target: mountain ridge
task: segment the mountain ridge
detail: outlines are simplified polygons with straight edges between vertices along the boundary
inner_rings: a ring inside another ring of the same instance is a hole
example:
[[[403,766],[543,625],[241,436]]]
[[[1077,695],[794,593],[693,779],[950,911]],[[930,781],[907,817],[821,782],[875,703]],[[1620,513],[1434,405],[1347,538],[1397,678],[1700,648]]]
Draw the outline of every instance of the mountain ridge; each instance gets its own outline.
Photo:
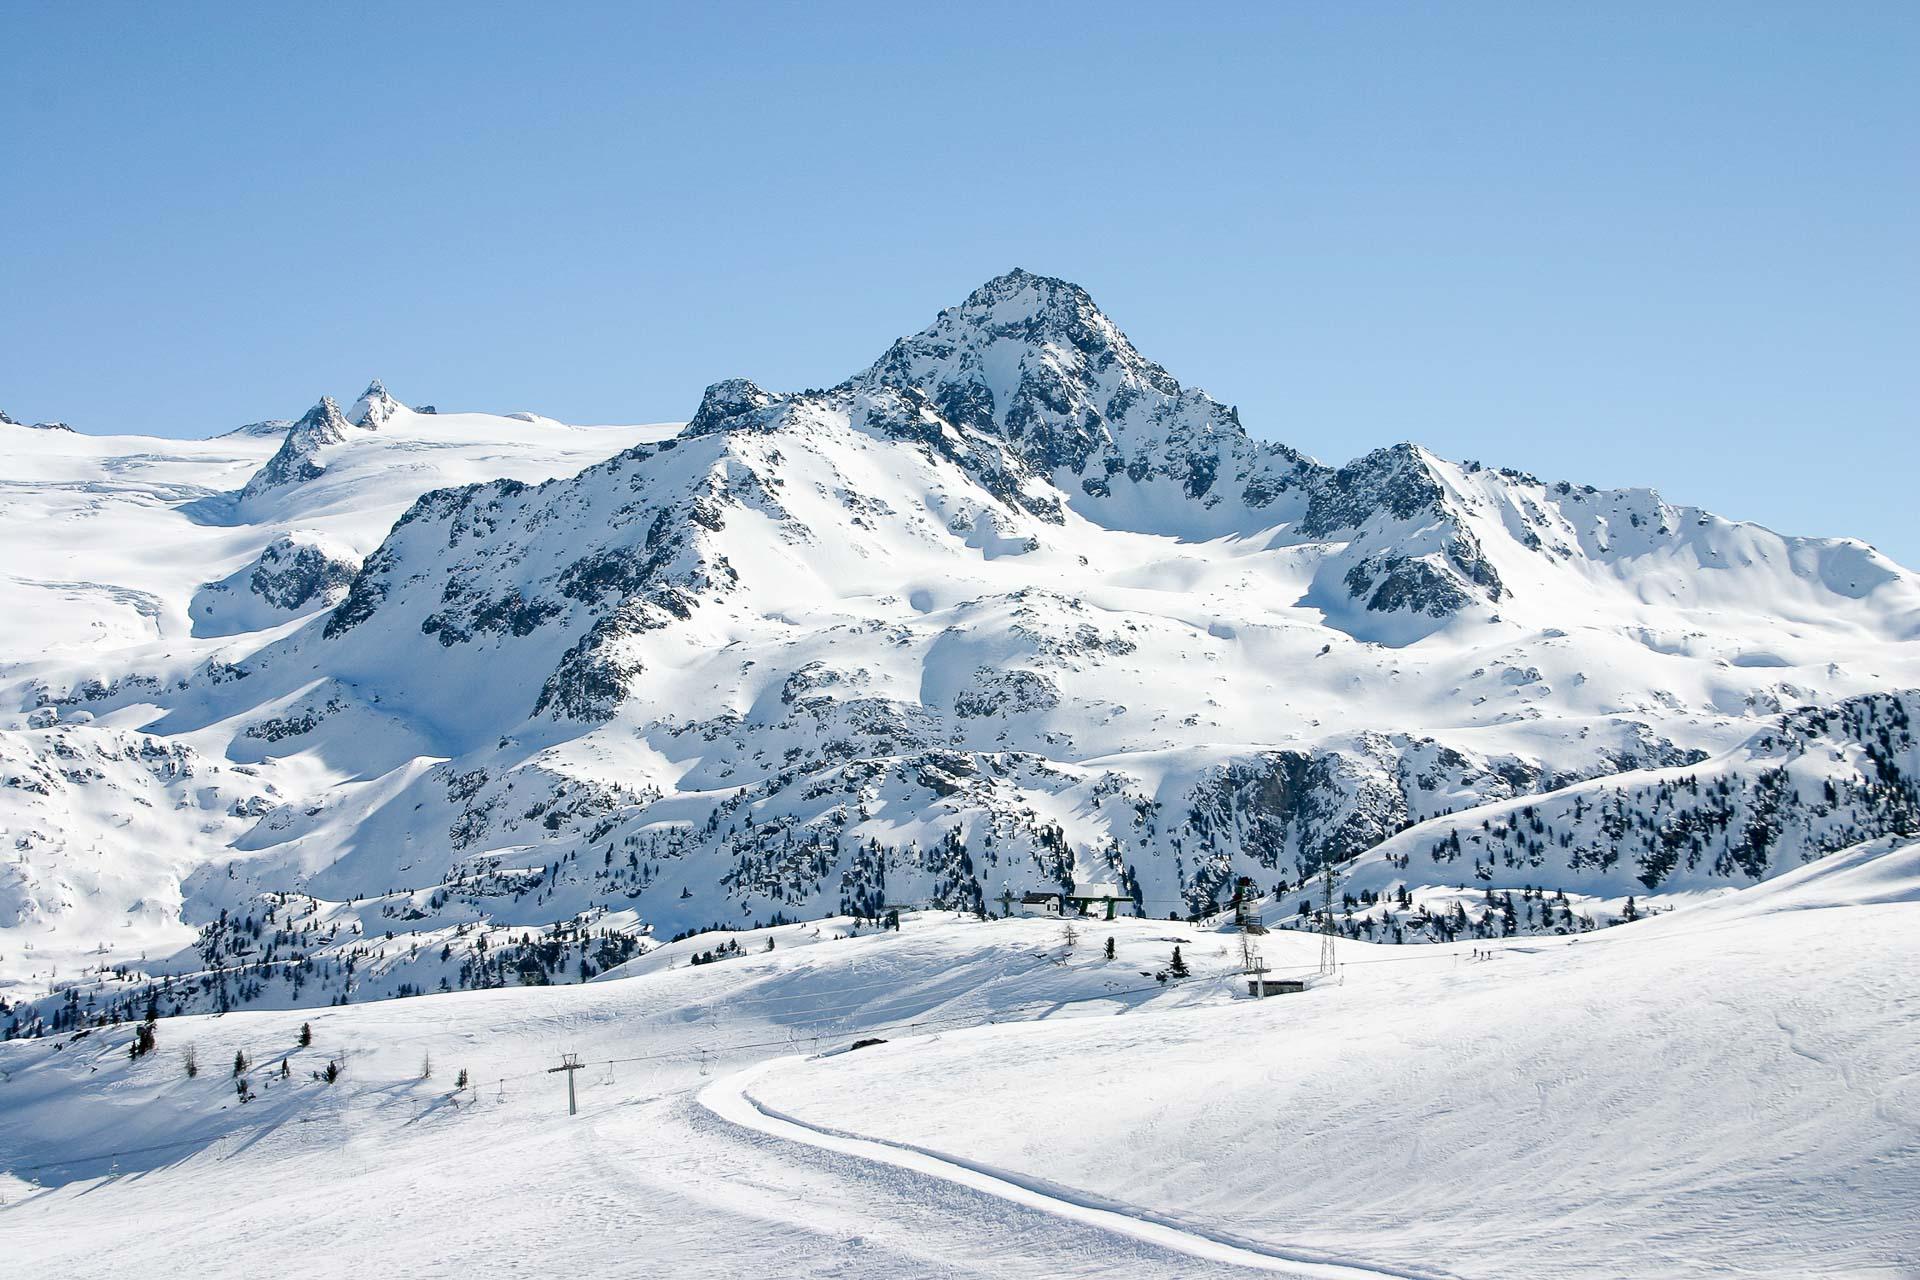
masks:
[[[282,1001],[496,983],[507,956],[473,954],[471,934],[501,929],[529,964],[584,928],[644,950],[654,933],[918,902],[974,911],[1033,885],[1116,882],[1150,915],[1206,913],[1246,882],[1269,893],[1334,859],[1376,901],[1348,923],[1408,932],[1417,907],[1450,921],[1465,877],[1501,893],[1548,888],[1576,904],[1537,929],[1616,919],[1631,886],[1576,859],[1384,862],[1401,830],[1644,769],[1687,768],[1736,750],[1776,716],[1920,686],[1920,582],[1863,543],[1786,537],[1637,491],[1554,484],[1396,444],[1334,467],[1248,434],[1234,411],[1149,361],[1076,285],[1018,270],[996,278],[831,388],[776,394],[740,378],[713,384],[685,426],[588,432],[536,419],[409,411],[376,380],[347,413],[325,398],[284,433],[186,444],[169,480],[119,508],[139,535],[199,548],[213,572],[194,583],[134,561],[71,599],[141,610],[124,643],[8,658],[0,668],[10,782],[0,807],[26,869],[0,881],[0,930],[31,927],[72,940],[124,926],[164,958],[100,991],[133,1000],[150,973],[201,973],[210,955],[256,955],[231,929],[289,893],[310,896],[357,930],[397,931],[413,958],[361,972],[343,939],[308,953],[299,983],[257,973],[247,1000]],[[1711,860],[1676,893],[1709,892],[1780,871],[1779,860]],[[14,968],[26,1027],[59,1013],[28,965]],[[1794,797],[1804,850],[1828,848],[1819,795]],[[137,810],[142,841],[174,841],[180,853],[156,859],[101,824]],[[1899,804],[1870,801],[1854,828],[1897,831]],[[238,999],[230,981],[195,979],[183,1000]],[[99,463],[86,452],[63,462],[90,495]],[[1912,763],[1894,754],[1896,797]]]

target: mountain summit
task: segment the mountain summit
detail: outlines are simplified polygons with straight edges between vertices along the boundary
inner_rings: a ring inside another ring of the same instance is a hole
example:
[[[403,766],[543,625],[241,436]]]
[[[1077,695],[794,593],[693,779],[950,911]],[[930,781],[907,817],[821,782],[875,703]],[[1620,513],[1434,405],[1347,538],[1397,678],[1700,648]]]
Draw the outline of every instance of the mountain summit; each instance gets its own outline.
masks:
[[[689,430],[694,434],[747,424],[759,428],[827,415],[940,453],[1009,505],[1056,524],[1068,508],[1109,527],[1209,536],[1266,527],[1298,515],[1305,498],[1302,484],[1315,465],[1291,448],[1253,443],[1232,410],[1180,382],[1140,353],[1083,289],[1070,283],[1017,269],[990,281],[919,333],[896,341],[872,366],[828,391],[781,397],[738,379],[711,387]]]
[[[953,426],[1004,438],[1024,465],[1059,486],[1068,501],[1092,516],[1124,521],[1123,511],[1152,504],[1156,491],[1169,485],[1206,507],[1266,512],[1309,470],[1305,457],[1285,447],[1255,445],[1232,411],[1196,389],[1186,389],[1162,367],[1144,357],[1083,289],[1072,283],[1016,269],[990,281],[916,335],[901,339],[848,387],[873,393],[886,389],[925,398]]]
[[[317,458],[325,448],[345,442],[354,426],[342,414],[337,403],[330,396],[324,396],[311,409],[288,428],[279,449],[246,484],[240,495],[243,501],[258,498],[269,491],[317,478],[324,471]]]
[[[404,406],[390,395],[380,379],[375,378],[347,412],[347,420],[360,427],[376,430],[382,426],[397,412],[403,410]]]

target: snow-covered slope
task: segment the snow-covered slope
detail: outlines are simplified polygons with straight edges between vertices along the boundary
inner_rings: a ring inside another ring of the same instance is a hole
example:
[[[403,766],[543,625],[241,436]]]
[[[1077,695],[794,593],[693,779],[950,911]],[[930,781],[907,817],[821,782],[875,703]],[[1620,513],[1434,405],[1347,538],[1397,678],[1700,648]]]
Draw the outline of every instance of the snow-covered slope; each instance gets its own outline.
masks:
[[[215,582],[254,559],[280,534],[303,528],[334,538],[356,559],[375,548],[400,513],[425,490],[508,476],[534,482],[570,473],[643,440],[672,434],[673,427],[576,428],[491,415],[418,413],[397,405],[376,380],[354,411],[380,397],[388,406],[379,431],[357,427],[325,398],[297,422],[268,420],[203,441],[55,432],[0,423],[0,443],[7,465],[0,482],[0,530],[6,549],[0,567],[0,656],[9,666],[49,656],[70,664],[92,651],[113,651],[122,669],[150,660],[143,642],[178,640],[191,634],[190,603],[203,583]]]
[[[1555,485],[1397,445],[1336,468],[1249,436],[1233,411],[1144,358],[1075,285],[1018,271],[996,279],[836,387],[781,396],[739,379],[715,385],[685,428],[575,429],[544,421],[409,411],[377,384],[345,412],[326,399],[284,432],[177,445],[0,428],[21,460],[7,493],[6,752],[0,816],[14,860],[0,871],[0,981],[12,981],[19,1028],[71,1022],[145,1001],[149,974],[172,975],[179,1006],[323,1001],[503,981],[543,962],[582,931],[618,931],[629,950],[689,929],[923,904],[977,910],[1029,889],[1114,882],[1149,916],[1216,910],[1245,876],[1275,922],[1298,923],[1296,883],[1326,860],[1366,855],[1348,883],[1370,894],[1480,891],[1466,858],[1383,861],[1402,829],[1452,814],[1462,830],[1557,787],[1723,760],[1794,712],[1920,686],[1920,581],[1858,542],[1788,538],[1638,492]],[[1611,920],[1628,892],[1700,891],[1749,883],[1848,837],[1903,831],[1914,762],[1898,752],[1838,820],[1805,788],[1777,797],[1807,838],[1760,859],[1707,854],[1635,891],[1595,874],[1591,839],[1501,867],[1494,888],[1586,894],[1580,916]],[[165,855],[129,852],[161,803],[173,806]],[[1804,754],[1854,750],[1844,717],[1811,729]],[[125,762],[191,751],[184,781]],[[527,940],[509,964],[476,948],[490,933]],[[1539,909],[1520,930],[1580,928],[1572,913]],[[363,968],[362,938],[393,931],[397,945]]]
[[[1920,848],[1864,847],[1727,899],[1719,910],[1666,916],[1563,945],[1394,952],[1351,943],[1340,984],[1235,1008],[993,1030],[901,1044],[767,1073],[750,1090],[765,1109],[828,1130],[849,1130],[1181,1226],[1301,1257],[1361,1262],[1389,1274],[1574,1277],[1732,1275],[1906,1276],[1920,1263],[1920,1056],[1920,946],[1914,939]]]
[[[391,407],[378,434],[345,422],[332,443],[295,450],[312,468],[273,487],[259,483],[303,427],[327,418],[325,402],[299,423],[262,423],[205,441],[93,436],[0,424],[5,476],[0,481],[0,679],[15,714],[0,736],[0,993],[45,990],[91,966],[157,960],[194,940],[202,911],[183,894],[182,882],[224,854],[287,796],[275,774],[309,775],[301,763],[282,772],[263,758],[290,718],[269,716],[210,735],[172,734],[153,723],[161,701],[191,692],[193,672],[215,684],[239,678],[229,660],[337,602],[365,556],[422,490],[507,475],[536,481],[571,472],[641,441],[671,435],[675,427],[579,428],[479,414],[433,415]],[[103,723],[88,708],[114,700],[140,705]]]
[[[1885,841],[1848,850],[1710,905],[1586,937],[1408,948],[1339,943],[1340,977],[1303,993],[1253,1001],[1240,978],[1237,934],[1148,920],[1081,921],[1071,946],[1060,922],[908,915],[897,934],[837,919],[671,943],[579,987],[522,988],[307,1010],[161,1018],[142,1056],[133,1024],[0,1045],[0,1251],[25,1274],[104,1278],[146,1263],[161,1240],[207,1276],[256,1275],[264,1257],[324,1256],[332,1267],[407,1276],[504,1272],[536,1253],[539,1268],[598,1275],[1125,1276],[1521,1277],[1906,1276],[1920,1259],[1920,1005],[1920,846]],[[1259,940],[1276,971],[1312,969],[1317,941],[1285,933]],[[579,1115],[569,1118],[560,1054],[577,1053]],[[1168,976],[1175,946],[1192,976]]]
[[[1519,933],[1578,931],[1724,895],[1734,886],[1765,880],[1871,839],[1920,836],[1920,746],[1912,727],[1920,690],[1852,698],[1826,708],[1806,708],[1781,716],[1734,750],[1697,764],[1608,775],[1547,793],[1494,802],[1427,820],[1372,845],[1340,870],[1339,925],[1346,935],[1397,942],[1506,937]],[[1264,921],[1305,925],[1318,906],[1304,884],[1290,898],[1282,886],[1258,909]]]

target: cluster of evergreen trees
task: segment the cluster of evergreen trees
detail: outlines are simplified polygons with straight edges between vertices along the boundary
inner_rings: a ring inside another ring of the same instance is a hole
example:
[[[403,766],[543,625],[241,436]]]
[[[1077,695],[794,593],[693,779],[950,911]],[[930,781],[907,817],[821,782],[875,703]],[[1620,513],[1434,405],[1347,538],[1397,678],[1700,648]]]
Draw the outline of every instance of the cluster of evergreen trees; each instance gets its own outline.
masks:
[[[491,945],[486,931],[463,923],[439,947],[422,949],[418,939],[386,931],[384,938],[343,943],[363,936],[357,923],[316,923],[320,903],[293,895],[270,895],[260,916],[223,913],[203,928],[195,950],[206,970],[183,974],[137,975],[123,966],[36,1001],[0,1007],[6,1021],[0,1039],[32,1037],[133,1021],[143,1010],[171,1016],[200,1011],[224,1012],[273,998],[297,1008],[309,984],[327,993],[329,1004],[345,1004],[362,991],[361,974],[368,965],[383,966],[386,996],[405,997],[439,991],[584,981],[639,954],[642,939],[623,930],[595,929],[581,921],[559,921]],[[439,970],[438,984],[393,979],[398,964]],[[305,946],[334,948],[314,955]]]

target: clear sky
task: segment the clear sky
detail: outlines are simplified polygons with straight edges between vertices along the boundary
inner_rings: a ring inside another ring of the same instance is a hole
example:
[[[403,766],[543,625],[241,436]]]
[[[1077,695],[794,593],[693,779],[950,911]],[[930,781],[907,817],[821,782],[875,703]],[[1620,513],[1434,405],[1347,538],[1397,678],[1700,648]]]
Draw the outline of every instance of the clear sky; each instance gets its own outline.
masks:
[[[1240,409],[1249,428],[1335,462],[1397,439],[1575,482],[1640,485],[1793,533],[1861,536],[1920,564],[1920,3],[1017,5],[73,5],[20,1],[0,7],[0,408],[93,431],[201,435],[354,394],[376,373],[404,400],[597,422],[684,419],[709,381],[742,374],[778,390],[832,384],[998,271],[1017,265],[1079,281],[1153,359]]]

